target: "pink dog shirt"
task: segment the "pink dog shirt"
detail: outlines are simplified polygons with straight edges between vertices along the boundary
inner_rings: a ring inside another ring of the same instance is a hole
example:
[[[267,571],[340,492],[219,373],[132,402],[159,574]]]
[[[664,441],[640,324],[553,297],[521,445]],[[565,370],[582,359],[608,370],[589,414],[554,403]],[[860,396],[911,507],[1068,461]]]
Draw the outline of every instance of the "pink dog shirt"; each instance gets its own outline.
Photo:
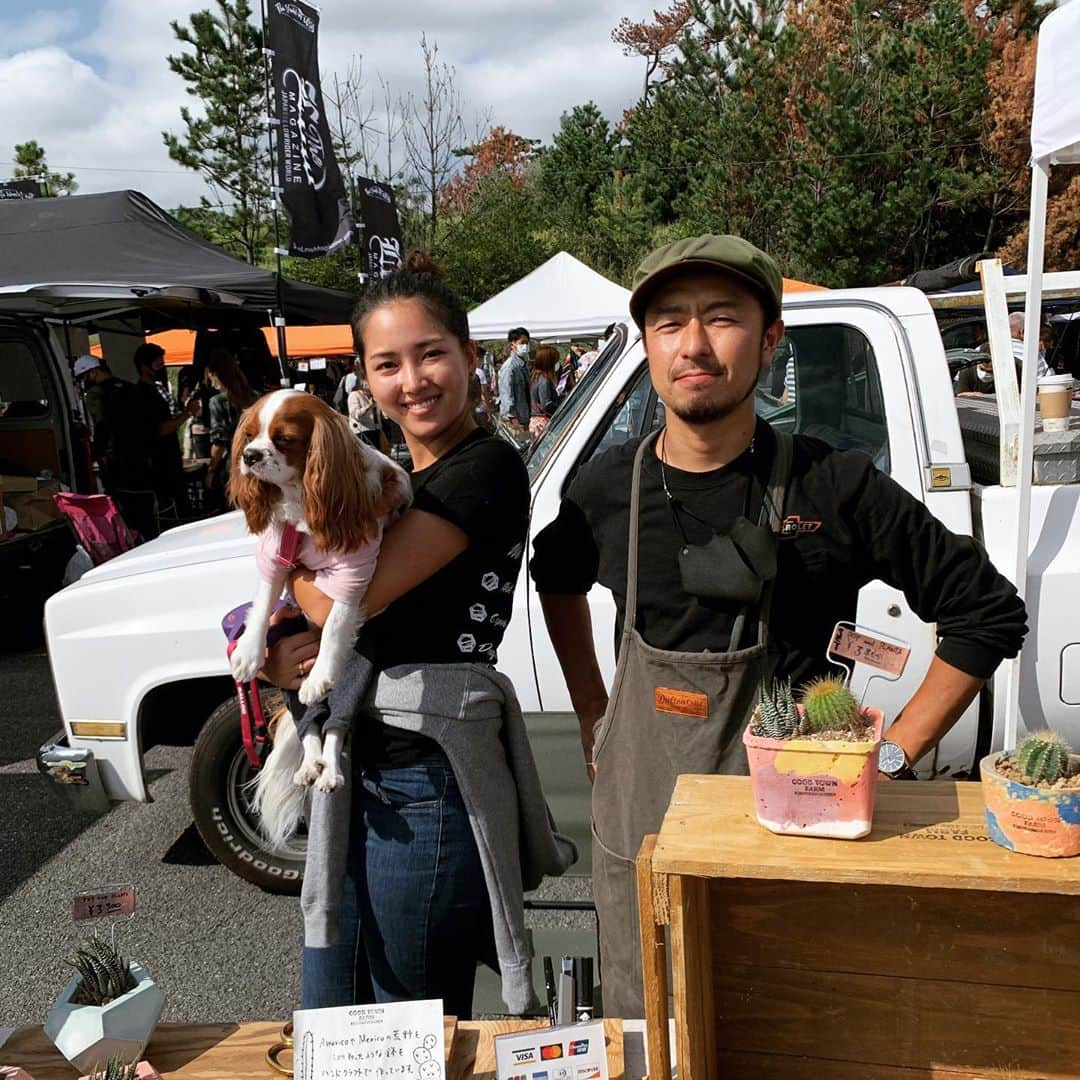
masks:
[[[355,605],[362,601],[374,571],[384,529],[389,519],[384,514],[377,519],[376,536],[354,551],[329,553],[318,550],[309,534],[300,532],[300,543],[296,556],[296,564],[315,572],[315,586],[332,601]],[[259,574],[264,581],[271,583],[282,570],[276,559],[281,543],[283,525],[275,522],[260,534],[257,541],[256,558]]]

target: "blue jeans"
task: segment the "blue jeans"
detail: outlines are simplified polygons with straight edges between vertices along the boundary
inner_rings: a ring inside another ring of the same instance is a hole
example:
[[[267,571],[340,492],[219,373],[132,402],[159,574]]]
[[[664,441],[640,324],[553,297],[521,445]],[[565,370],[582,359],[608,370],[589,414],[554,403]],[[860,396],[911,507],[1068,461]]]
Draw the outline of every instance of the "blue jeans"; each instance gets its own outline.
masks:
[[[366,771],[354,775],[349,859],[339,913],[339,944],[328,948],[302,950],[301,1009],[442,997],[446,1014],[469,1019],[478,954],[491,934],[491,911],[485,879],[472,828],[452,769],[442,752],[435,752],[412,767]]]

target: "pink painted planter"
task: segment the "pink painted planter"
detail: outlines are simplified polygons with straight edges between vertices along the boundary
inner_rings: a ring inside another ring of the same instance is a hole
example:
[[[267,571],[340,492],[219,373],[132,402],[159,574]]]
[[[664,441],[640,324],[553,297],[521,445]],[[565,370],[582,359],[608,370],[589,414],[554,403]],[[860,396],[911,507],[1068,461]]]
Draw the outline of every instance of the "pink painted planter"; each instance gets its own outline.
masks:
[[[873,724],[873,740],[863,742],[840,740],[820,741],[803,737],[783,740],[754,736],[749,725],[742,736],[747,752],[758,821],[768,830],[782,834],[854,839],[867,835],[871,831],[878,767],[878,755],[885,715],[878,709],[864,708],[861,715]]]

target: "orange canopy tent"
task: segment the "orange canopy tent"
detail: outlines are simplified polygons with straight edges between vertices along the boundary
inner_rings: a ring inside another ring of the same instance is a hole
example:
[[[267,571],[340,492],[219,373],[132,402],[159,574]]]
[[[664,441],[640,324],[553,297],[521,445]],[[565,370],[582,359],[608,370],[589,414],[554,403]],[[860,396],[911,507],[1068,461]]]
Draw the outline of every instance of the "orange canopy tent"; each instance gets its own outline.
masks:
[[[810,283],[795,279],[782,278],[784,294],[793,293],[819,291],[827,291],[827,287]]]
[[[350,356],[354,351],[351,327],[347,324],[313,326],[290,326],[286,328],[288,356],[295,359],[317,357]],[[162,347],[165,351],[165,360],[167,366],[184,366],[192,363],[196,332],[190,330],[176,329],[149,335],[146,340]],[[262,329],[272,356],[277,354],[276,330],[272,327]],[[101,351],[99,344],[91,347],[91,352],[100,357]]]

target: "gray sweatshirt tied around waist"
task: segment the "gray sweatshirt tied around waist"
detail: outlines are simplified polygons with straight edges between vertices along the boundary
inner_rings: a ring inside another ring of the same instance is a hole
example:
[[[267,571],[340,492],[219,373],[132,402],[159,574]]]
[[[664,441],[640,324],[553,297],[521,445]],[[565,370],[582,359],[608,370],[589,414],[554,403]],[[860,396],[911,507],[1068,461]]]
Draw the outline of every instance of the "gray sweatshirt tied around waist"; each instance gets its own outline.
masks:
[[[473,829],[491,903],[495,945],[502,982],[502,997],[510,1012],[520,1014],[536,1007],[531,978],[532,951],[524,923],[523,893],[536,888],[546,875],[560,876],[578,859],[574,842],[557,832],[546,803],[520,708],[511,681],[488,666],[476,664],[401,665],[381,672],[370,687],[370,667],[363,662],[348,668],[344,674],[335,694],[347,699],[350,689],[364,698],[354,723],[377,719],[393,727],[422,734],[439,744],[451,764]],[[306,946],[320,948],[338,942],[337,910],[341,895],[349,842],[351,778],[345,787],[329,793],[311,789],[306,866],[302,894]]]

